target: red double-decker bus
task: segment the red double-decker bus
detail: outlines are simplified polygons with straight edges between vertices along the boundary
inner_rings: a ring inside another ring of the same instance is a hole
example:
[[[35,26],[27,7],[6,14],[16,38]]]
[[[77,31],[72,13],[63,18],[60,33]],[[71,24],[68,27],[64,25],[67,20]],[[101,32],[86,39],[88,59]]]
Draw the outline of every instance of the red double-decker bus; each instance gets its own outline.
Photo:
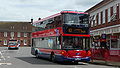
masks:
[[[33,26],[35,26],[36,27],[32,34],[32,44],[31,53],[37,57],[42,57],[47,58],[53,61],[68,61],[72,62],[87,61],[85,62],[90,61],[90,57],[91,53],[89,50],[90,46],[89,39],[90,39],[88,17],[89,19],[89,15],[87,13],[75,11],[61,11],[61,12],[56,14],[42,19],[37,21],[33,22]]]

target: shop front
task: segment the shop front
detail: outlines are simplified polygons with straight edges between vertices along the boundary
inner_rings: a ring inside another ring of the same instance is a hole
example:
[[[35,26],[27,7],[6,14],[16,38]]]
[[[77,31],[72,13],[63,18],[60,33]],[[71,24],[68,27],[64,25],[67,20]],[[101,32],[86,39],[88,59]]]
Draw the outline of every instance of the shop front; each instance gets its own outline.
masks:
[[[92,31],[91,32],[92,36],[91,37],[91,43],[95,43],[90,45],[93,45],[91,46],[92,48],[91,47],[92,51],[92,59],[101,60],[105,61],[120,62],[120,58],[119,60],[120,56],[120,27],[116,26],[118,27],[111,27],[107,28],[109,27],[105,28],[99,29]]]

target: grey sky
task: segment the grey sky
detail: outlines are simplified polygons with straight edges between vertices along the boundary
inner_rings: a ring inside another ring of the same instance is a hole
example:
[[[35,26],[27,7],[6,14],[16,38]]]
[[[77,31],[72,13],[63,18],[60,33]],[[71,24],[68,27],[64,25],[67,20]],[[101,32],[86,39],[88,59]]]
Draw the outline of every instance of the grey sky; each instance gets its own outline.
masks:
[[[63,10],[73,10],[84,11],[88,9],[101,1],[103,0],[0,0],[0,21],[30,21],[31,17],[32,18],[35,20],[38,20],[36,19],[40,17],[43,18],[49,16],[53,14],[55,14]]]

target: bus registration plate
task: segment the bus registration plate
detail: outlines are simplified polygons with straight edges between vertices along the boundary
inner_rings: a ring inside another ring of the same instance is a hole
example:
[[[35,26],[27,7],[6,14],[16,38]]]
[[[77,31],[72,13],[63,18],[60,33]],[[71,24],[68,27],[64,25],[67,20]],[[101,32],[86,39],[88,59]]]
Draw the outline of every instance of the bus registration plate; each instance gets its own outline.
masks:
[[[81,60],[81,58],[75,58],[75,60]]]

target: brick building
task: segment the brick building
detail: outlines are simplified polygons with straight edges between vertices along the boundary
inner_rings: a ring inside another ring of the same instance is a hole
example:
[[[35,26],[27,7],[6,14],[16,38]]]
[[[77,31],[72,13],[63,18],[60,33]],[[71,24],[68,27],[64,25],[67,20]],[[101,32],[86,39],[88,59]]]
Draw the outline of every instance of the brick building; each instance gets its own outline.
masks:
[[[93,39],[100,39],[100,38],[102,34],[106,34],[107,42],[108,44],[106,45],[110,46],[111,49],[119,49],[120,47],[120,0],[104,0],[102,1],[89,9],[85,12],[88,12],[90,14],[90,18],[89,22],[91,27],[90,29],[90,33],[93,37]],[[114,42],[110,41],[112,39],[117,39],[113,41]]]
[[[32,26],[30,22],[13,22],[1,21],[0,24],[0,46],[7,46],[10,39],[11,40],[18,40],[18,41],[21,47],[22,46],[29,46],[31,43],[31,38]]]

